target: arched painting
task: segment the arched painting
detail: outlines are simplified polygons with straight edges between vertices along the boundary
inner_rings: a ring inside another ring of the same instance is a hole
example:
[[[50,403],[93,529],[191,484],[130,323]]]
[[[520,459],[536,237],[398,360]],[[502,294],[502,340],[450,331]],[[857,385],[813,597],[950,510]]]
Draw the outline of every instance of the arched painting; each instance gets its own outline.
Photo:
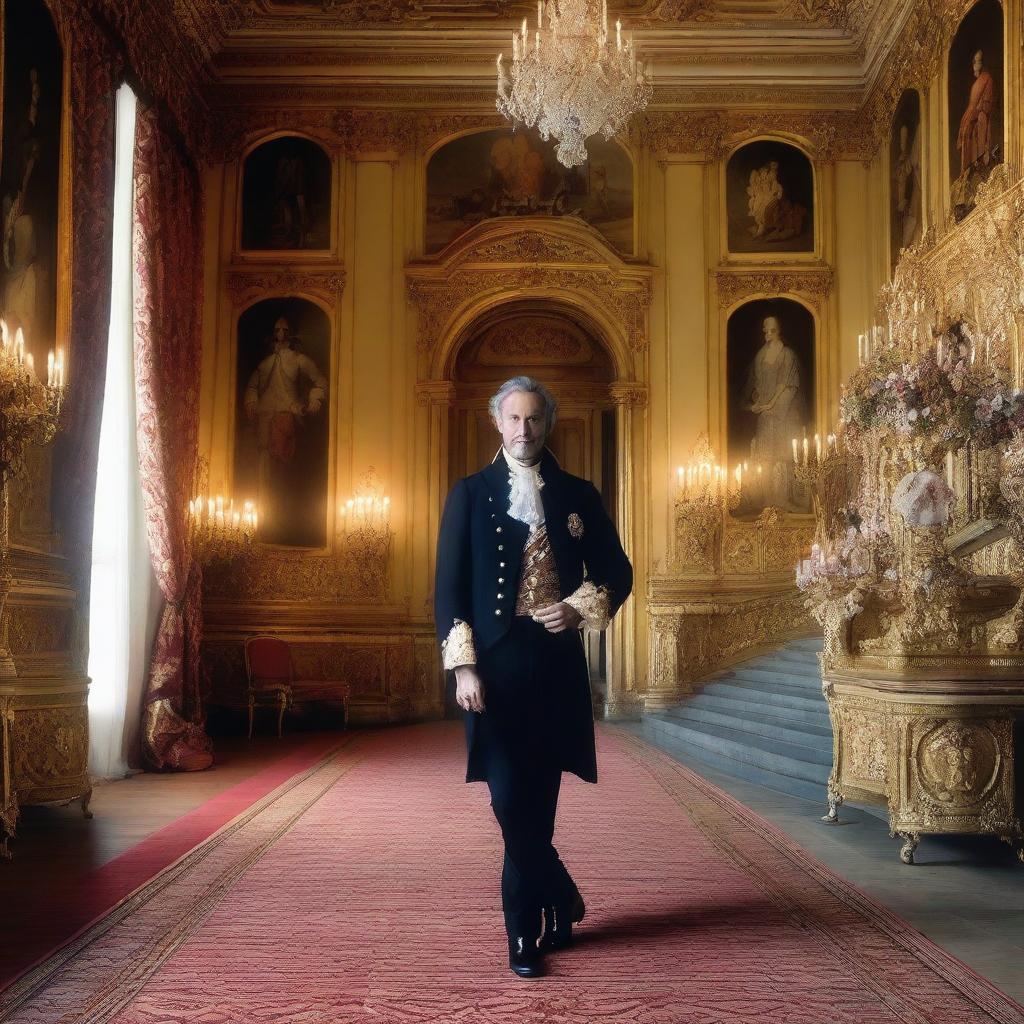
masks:
[[[903,92],[893,117],[890,134],[890,251],[893,268],[902,249],[919,241],[922,234],[922,181],[921,154],[923,149],[921,135],[921,103],[919,93],[912,88]]]
[[[728,447],[730,469],[745,462],[738,516],[754,515],[770,505],[786,512],[805,513],[811,511],[808,489],[797,482],[794,473],[793,438],[797,439],[798,454],[802,458],[805,433],[813,445],[815,394],[815,326],[812,314],[801,304],[785,298],[755,299],[737,308],[729,318],[727,328]]]
[[[633,171],[630,156],[616,142],[594,137],[587,142],[588,158],[584,165],[569,170],[556,161],[554,142],[543,142],[535,131],[493,129],[457,138],[438,149],[428,162],[425,247],[428,253],[437,252],[479,221],[498,216],[575,216],[594,226],[619,253],[633,253]]]
[[[22,328],[27,352],[32,352],[37,366],[45,366],[46,354],[62,340],[56,337],[58,220],[60,181],[63,62],[59,37],[43,0],[21,0],[4,4],[3,103],[2,165],[0,171],[3,213],[3,258],[0,262],[0,311],[13,331]]]
[[[1003,12],[999,0],[980,0],[965,16],[957,30],[950,48],[948,62],[948,97],[950,200],[954,219],[960,220],[972,210],[978,186],[986,180],[992,168],[1003,161],[1004,146],[1003,83],[1004,53]]]
[[[318,548],[326,543],[331,328],[327,314],[318,305],[299,297],[265,299],[244,310],[237,325],[236,422],[234,464],[234,493],[237,501],[256,500],[259,514],[259,539],[267,543]]]
[[[330,156],[312,140],[294,136],[283,136],[264,143],[253,150],[245,159],[243,171],[241,244],[242,250],[328,250],[331,244],[331,200],[332,170]]]
[[[775,140],[757,140],[741,147],[732,154],[726,165],[726,205],[728,250],[733,253],[812,253],[814,249],[814,177],[811,162],[805,154],[794,146]]]

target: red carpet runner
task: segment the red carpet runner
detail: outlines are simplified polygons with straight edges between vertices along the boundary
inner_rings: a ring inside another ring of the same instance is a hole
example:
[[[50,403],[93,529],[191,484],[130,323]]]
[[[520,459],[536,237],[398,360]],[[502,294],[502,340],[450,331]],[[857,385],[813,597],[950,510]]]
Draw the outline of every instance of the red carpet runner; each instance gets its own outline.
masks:
[[[364,734],[254,807],[141,890],[100,923],[4,993],[1,1019],[17,1022],[264,1024],[399,1024],[511,1024],[601,1022],[608,1024],[846,1024],[1024,1022],[1024,1009],[802,852],[760,819],[690,772],[623,733],[600,731],[601,784],[594,788],[570,779],[564,788],[556,843],[589,902],[578,945],[549,959],[550,977],[520,982],[507,970],[497,885],[500,845],[483,786],[460,784],[464,752],[458,727],[435,725]]]

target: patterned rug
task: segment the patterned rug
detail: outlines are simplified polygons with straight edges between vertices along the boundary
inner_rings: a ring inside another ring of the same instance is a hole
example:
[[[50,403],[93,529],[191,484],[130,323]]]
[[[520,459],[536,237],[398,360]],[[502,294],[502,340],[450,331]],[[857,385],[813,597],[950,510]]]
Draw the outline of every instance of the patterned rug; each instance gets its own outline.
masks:
[[[575,947],[549,958],[550,976],[521,982],[507,970],[497,883],[501,844],[483,786],[460,783],[465,761],[459,726],[438,724],[362,734],[268,796],[162,873],[0,997],[0,1020],[19,1022],[302,1024],[525,1024],[727,1024],[846,1024],[1024,1022],[1024,1009],[803,852],[769,824],[699,777],[626,733],[603,727],[599,733],[600,784],[596,788],[568,778],[563,790],[556,843],[588,900],[588,912]]]

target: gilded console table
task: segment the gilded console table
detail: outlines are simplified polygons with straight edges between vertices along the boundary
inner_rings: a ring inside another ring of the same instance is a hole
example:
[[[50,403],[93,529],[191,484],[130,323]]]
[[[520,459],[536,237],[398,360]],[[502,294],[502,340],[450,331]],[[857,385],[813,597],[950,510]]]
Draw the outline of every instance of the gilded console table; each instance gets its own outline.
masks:
[[[1015,806],[1014,727],[1024,715],[1024,685],[1021,681],[917,679],[835,670],[824,673],[823,690],[828,702],[834,740],[834,762],[828,786],[829,811],[823,820],[835,824],[844,798],[888,807],[891,835],[903,839],[900,860],[911,865],[922,834],[990,834],[1016,846],[1018,857],[1024,862],[1021,826]]]
[[[15,582],[9,599],[6,626],[10,648],[16,668],[16,675],[0,676],[0,857],[9,857],[8,840],[13,837],[22,806],[78,800],[86,817],[91,817],[88,807],[92,789],[88,768],[88,678],[78,670],[72,653],[76,597],[59,557],[20,549],[15,551]]]

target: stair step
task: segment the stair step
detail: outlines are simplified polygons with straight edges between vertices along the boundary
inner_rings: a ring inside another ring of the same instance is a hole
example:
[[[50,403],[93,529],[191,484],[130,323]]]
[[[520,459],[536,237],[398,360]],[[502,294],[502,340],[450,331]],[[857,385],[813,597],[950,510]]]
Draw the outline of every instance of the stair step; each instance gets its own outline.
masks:
[[[730,678],[741,679],[748,682],[755,682],[772,689],[781,686],[810,689],[816,692],[821,692],[821,674],[790,672],[783,669],[773,669],[744,665],[740,665],[707,678],[721,681]]]
[[[703,692],[707,692],[771,706],[784,706],[807,710],[819,710],[827,709],[827,705],[823,708],[824,698],[821,694],[810,689],[802,690],[798,688],[778,686],[770,690],[734,678],[728,680],[716,681],[708,685]]]
[[[811,747],[822,750],[831,757],[833,740],[831,730],[820,726],[807,724],[799,725],[765,714],[748,717],[740,717],[734,714],[688,704],[662,712],[667,717],[693,724],[705,723],[755,735]]]
[[[816,788],[816,796],[822,799],[831,769],[831,757],[827,763],[807,759],[806,755],[817,753],[804,748],[780,743],[774,744],[778,749],[772,750],[751,742],[750,736],[730,730],[717,729],[706,725],[694,728],[660,715],[649,715],[644,718],[645,728],[660,732],[682,744],[683,748],[706,760],[727,771],[735,771],[735,766],[742,765],[759,772],[763,778],[778,775],[807,783]],[[794,753],[785,753],[786,748]]]
[[[735,752],[739,759],[745,759],[749,756],[761,763],[770,764],[781,758],[780,763],[804,764],[809,768],[821,767],[831,769],[832,759],[831,744],[825,752],[819,747],[773,739],[766,736],[756,735],[733,728],[702,722],[689,722],[663,715],[658,715],[667,727],[689,731],[701,736],[713,747]]]
[[[730,776],[779,792],[824,804],[826,790],[821,784],[771,771],[766,771],[753,764],[743,763],[709,749],[688,744],[659,728],[652,728],[646,718],[640,727],[640,732],[648,742],[685,763],[709,767]]]
[[[722,695],[705,691],[688,700],[684,706],[691,707],[702,707],[731,714],[737,717],[753,717],[769,713],[775,718],[799,725],[803,724],[815,726],[822,729],[830,730],[831,726],[827,708],[823,698],[820,707],[790,707],[783,705],[767,705],[758,701],[755,694],[750,693],[743,697]]]

